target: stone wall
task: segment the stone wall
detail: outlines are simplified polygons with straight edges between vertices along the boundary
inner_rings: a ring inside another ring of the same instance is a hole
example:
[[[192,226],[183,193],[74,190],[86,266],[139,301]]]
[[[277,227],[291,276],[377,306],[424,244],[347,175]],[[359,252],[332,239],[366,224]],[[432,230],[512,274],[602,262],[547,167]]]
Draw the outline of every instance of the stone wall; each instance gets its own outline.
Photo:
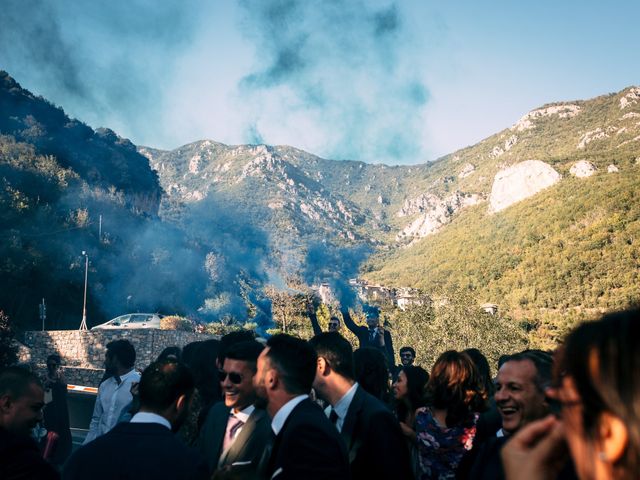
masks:
[[[95,386],[102,376],[106,345],[111,341],[119,339],[127,339],[132,343],[136,351],[136,368],[143,369],[156,358],[163,349],[168,346],[177,346],[182,347],[191,342],[205,340],[216,337],[208,335],[190,332],[151,329],[84,331],[72,330],[50,331],[25,331],[24,344],[28,348],[21,352],[21,361],[43,368],[49,354],[60,354],[65,369],[65,373],[68,383]]]

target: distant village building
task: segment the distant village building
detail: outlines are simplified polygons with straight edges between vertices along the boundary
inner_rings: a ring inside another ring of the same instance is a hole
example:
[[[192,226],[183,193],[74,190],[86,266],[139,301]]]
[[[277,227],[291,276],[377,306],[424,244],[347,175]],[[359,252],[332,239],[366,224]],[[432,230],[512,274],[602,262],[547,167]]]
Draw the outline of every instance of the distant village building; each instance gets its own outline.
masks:
[[[485,303],[480,306],[482,310],[491,315],[496,315],[498,311],[498,306],[497,304],[489,303]]]

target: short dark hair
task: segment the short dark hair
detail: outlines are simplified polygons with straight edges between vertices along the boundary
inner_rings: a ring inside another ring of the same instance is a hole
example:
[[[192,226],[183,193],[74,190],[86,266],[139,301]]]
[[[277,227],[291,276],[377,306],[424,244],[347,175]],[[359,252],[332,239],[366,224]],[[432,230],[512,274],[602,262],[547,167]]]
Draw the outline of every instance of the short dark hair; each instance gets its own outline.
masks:
[[[519,362],[528,360],[532,362],[536,370],[536,375],[534,379],[535,384],[539,391],[543,393],[551,385],[553,370],[553,358],[551,354],[542,350],[533,349],[529,349],[509,356],[503,364],[512,361]]]
[[[267,342],[269,349],[266,355],[272,367],[276,369],[281,377],[285,390],[291,394],[305,394],[310,392],[311,390],[317,367],[317,354],[311,345],[307,341],[284,334],[278,334],[270,338]]]
[[[250,363],[255,373],[257,360],[264,347],[261,343],[255,340],[245,341],[234,344],[229,347],[225,353],[225,359],[244,361]]]
[[[175,361],[181,361],[182,351],[180,347],[176,346],[169,346],[164,348],[155,361],[169,360],[171,359]]]
[[[120,339],[109,342],[106,346],[107,350],[107,354],[111,354],[115,356],[122,365],[127,368],[131,368],[135,365],[136,355],[135,349],[129,340],[124,339]]]
[[[414,358],[416,357],[416,352],[413,348],[408,346],[405,346],[400,349],[399,354],[402,355],[402,353],[407,351],[411,353]]]
[[[241,330],[228,333],[222,336],[220,340],[220,344],[218,354],[218,360],[219,364],[223,364],[226,352],[231,346],[237,343],[255,340],[255,335],[253,331],[247,330]]]
[[[372,347],[360,347],[353,353],[354,363],[355,379],[363,389],[380,400],[387,401],[389,372],[386,359],[384,355],[378,348]]]
[[[353,352],[351,345],[343,336],[336,332],[323,332],[313,337],[309,342],[315,350],[318,357],[323,357],[334,371],[338,374],[353,381],[355,375],[354,371]]]
[[[46,363],[47,365],[50,363],[54,362],[58,365],[62,364],[61,363],[61,359],[60,355],[56,354],[50,354],[52,355],[48,355],[46,359]]]
[[[0,396],[9,395],[11,398],[16,399],[22,397],[26,392],[31,384],[35,384],[38,386],[42,387],[42,384],[37,375],[25,368],[17,366],[13,366],[3,369],[0,373]]]
[[[143,372],[141,378],[139,388],[140,405],[155,411],[161,411],[169,407],[178,398],[183,394],[189,397],[193,391],[195,386],[194,378],[187,366],[182,363],[170,360],[152,362]]]

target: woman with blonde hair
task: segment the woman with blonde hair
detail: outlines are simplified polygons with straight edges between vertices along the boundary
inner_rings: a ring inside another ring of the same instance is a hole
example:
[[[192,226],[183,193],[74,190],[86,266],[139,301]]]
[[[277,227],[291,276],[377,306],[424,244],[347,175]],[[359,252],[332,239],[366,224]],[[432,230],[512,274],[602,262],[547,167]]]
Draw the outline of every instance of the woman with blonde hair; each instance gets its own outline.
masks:
[[[465,453],[471,449],[476,432],[476,425],[479,415],[485,408],[488,395],[478,372],[472,360],[465,352],[447,351],[440,356],[434,365],[428,382],[425,388],[425,407],[418,409],[415,417],[416,443],[419,456],[418,479],[423,480],[432,479],[445,480],[454,479],[458,467]]]

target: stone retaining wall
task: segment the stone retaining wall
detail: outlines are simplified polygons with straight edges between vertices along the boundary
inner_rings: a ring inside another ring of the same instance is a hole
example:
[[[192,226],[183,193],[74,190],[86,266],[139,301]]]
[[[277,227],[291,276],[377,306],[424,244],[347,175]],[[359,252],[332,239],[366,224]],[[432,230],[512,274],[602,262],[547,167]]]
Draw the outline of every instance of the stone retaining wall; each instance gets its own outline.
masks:
[[[206,340],[214,337],[209,335],[190,332],[149,329],[138,329],[136,330],[112,330],[90,331],[67,330],[53,331],[25,331],[24,343],[28,348],[28,358],[21,354],[21,360],[33,364],[45,364],[47,355],[56,353],[60,355],[64,366],[85,369],[102,371],[106,349],[106,344],[116,339],[127,339],[132,343],[136,351],[136,367],[142,369],[154,360],[166,346],[177,346],[182,347],[191,342]],[[85,372],[76,374],[93,376],[97,374]],[[68,383],[74,383],[68,378]]]

